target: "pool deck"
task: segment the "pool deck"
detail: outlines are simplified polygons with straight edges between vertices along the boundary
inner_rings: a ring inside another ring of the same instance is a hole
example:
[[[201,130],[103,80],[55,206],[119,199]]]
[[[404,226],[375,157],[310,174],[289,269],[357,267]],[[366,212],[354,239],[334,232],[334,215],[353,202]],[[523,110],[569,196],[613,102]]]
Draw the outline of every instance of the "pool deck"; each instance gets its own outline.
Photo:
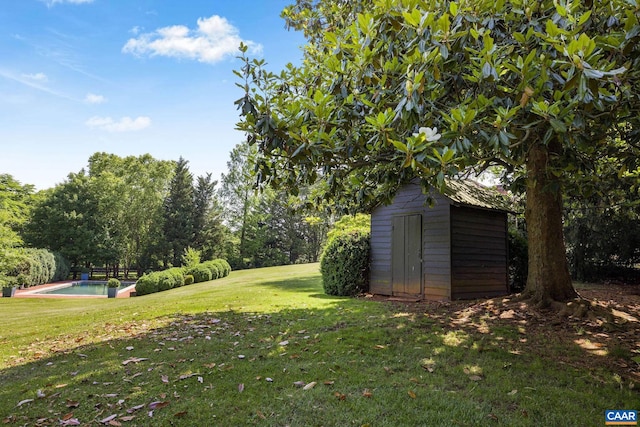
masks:
[[[66,295],[44,294],[38,294],[37,292],[47,289],[57,288],[77,281],[79,280],[70,280],[68,281],[64,281],[35,286],[24,289],[18,289],[15,291],[14,298],[106,298],[106,295]],[[131,293],[135,291],[135,285],[131,285],[118,292],[116,298],[127,298],[131,296]]]

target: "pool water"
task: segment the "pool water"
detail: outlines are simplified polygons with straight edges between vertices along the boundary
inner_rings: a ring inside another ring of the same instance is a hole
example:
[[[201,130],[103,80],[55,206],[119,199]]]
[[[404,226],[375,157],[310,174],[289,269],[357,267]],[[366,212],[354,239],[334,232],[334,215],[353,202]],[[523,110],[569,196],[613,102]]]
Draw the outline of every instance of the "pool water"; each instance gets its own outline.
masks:
[[[83,295],[98,296],[102,295],[107,296],[107,281],[79,281],[77,282],[73,282],[67,286],[36,292],[39,294],[62,295]],[[128,282],[123,282],[118,289],[119,291],[132,285],[134,283]]]

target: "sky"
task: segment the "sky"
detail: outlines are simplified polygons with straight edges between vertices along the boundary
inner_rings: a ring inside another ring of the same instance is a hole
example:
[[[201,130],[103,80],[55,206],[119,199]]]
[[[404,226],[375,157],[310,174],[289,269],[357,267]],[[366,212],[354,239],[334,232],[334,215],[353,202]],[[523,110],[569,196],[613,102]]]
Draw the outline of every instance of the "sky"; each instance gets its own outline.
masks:
[[[304,39],[300,33],[286,30],[280,13],[292,0],[3,0],[0,9],[0,174],[8,173],[22,184],[33,184],[38,191],[62,183],[70,173],[86,169],[89,157],[98,151],[123,156],[149,154],[160,160],[187,159],[193,177],[211,173],[216,180],[225,172],[230,150],[245,138],[235,127],[240,118],[233,102],[244,94],[234,83],[239,82],[232,70],[241,68],[237,49],[241,41],[249,47],[249,55],[266,61],[271,71],[280,71],[287,63],[300,64]]]

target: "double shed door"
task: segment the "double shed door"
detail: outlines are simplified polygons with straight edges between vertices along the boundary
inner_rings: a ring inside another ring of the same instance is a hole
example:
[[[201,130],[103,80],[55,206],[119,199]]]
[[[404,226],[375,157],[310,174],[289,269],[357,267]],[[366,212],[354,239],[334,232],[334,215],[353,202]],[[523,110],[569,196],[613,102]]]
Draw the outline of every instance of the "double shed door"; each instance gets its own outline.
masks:
[[[399,216],[393,217],[392,242],[392,291],[394,295],[418,295],[422,294],[422,215],[418,214]]]

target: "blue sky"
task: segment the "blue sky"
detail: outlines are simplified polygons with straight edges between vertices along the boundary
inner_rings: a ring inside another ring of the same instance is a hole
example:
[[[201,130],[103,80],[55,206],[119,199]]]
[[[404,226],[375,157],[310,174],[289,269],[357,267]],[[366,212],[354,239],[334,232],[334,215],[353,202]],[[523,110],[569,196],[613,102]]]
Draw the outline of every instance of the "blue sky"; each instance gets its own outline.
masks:
[[[239,118],[233,102],[243,95],[231,70],[239,68],[240,62],[235,58],[239,41],[249,45],[252,56],[264,58],[272,70],[279,71],[289,62],[300,63],[302,34],[285,29],[279,12],[292,1],[284,0],[4,0],[0,12],[0,173],[9,173],[23,184],[34,184],[38,190],[50,187],[65,180],[68,174],[85,168],[90,155],[99,151],[125,156],[149,153],[157,159],[176,160],[181,156],[188,160],[194,177],[210,171],[217,180],[225,170],[230,150],[243,139],[243,134],[233,129]]]

